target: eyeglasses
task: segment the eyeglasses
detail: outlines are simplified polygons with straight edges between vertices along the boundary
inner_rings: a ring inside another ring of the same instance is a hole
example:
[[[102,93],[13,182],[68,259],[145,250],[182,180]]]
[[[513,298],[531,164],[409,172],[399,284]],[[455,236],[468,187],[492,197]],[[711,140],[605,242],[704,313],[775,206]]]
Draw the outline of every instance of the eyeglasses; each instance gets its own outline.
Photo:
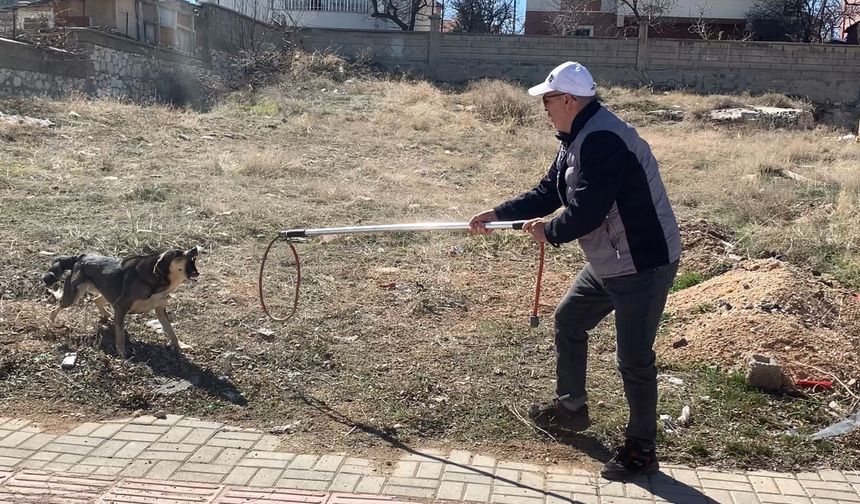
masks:
[[[553,98],[562,96],[566,96],[566,93],[555,93],[557,94],[546,95],[542,95],[542,101],[544,106],[546,106],[547,105],[549,100]]]

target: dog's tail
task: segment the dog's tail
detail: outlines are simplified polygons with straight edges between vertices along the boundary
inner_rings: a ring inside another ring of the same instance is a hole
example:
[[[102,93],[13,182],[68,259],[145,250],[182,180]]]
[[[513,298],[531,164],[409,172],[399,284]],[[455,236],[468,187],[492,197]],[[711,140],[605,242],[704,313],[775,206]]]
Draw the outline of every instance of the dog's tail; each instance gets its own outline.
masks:
[[[65,271],[71,270],[79,259],[83,257],[83,254],[79,255],[71,256],[61,256],[54,258],[51,268],[41,277],[46,286],[50,286],[59,280]]]

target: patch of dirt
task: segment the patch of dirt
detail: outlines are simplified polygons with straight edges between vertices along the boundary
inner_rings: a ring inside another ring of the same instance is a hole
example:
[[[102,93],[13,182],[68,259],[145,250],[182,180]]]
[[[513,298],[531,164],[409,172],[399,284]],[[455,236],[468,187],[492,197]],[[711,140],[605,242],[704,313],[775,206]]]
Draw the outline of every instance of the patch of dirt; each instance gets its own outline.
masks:
[[[693,220],[681,220],[679,224],[681,232],[682,247],[683,253],[679,269],[679,275],[691,272],[699,273],[706,277],[710,277],[732,268],[742,257],[733,253],[735,246],[731,243],[732,235],[730,231],[716,224],[703,219],[695,219]]]
[[[751,353],[765,354],[776,358],[797,378],[828,378],[809,366],[815,366],[846,380],[857,377],[860,360],[857,350],[860,337],[860,303],[855,294],[824,280],[818,279],[791,265],[774,259],[744,261],[730,271],[670,296],[666,310],[671,316],[668,335],[659,339],[657,345],[658,351],[665,359],[681,362],[724,365],[730,369],[743,369]]]

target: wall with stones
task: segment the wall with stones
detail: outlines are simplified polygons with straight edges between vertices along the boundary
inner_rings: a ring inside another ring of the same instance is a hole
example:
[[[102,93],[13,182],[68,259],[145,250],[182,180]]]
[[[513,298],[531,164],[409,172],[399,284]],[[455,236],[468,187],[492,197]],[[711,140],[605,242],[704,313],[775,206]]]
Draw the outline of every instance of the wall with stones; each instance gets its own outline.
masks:
[[[162,94],[171,92],[171,85],[188,77],[190,68],[202,68],[200,62],[193,57],[157,48],[105,32],[87,29],[70,29],[65,50],[45,49],[5,39],[0,39],[0,96],[12,96],[31,95],[57,97],[67,96],[70,92],[80,92],[91,96],[120,98],[143,102],[155,100]]]
[[[75,91],[84,92],[86,87],[89,61],[81,57],[55,50],[43,50],[26,44],[5,39],[0,39],[0,96],[40,95],[55,96],[66,95]]]
[[[369,32],[356,30],[302,29],[295,34],[298,44],[305,49],[319,51],[332,50],[349,57],[369,50],[379,64],[391,68],[409,67],[433,79],[448,82],[460,82],[481,78],[494,78],[534,82],[541,81],[554,66],[566,60],[578,61],[588,66],[600,84],[651,85],[668,88],[685,88],[707,93],[764,92],[771,91],[805,97],[821,103],[860,103],[860,46],[703,40],[536,37],[437,33]]]
[[[88,56],[91,69],[87,77],[87,93],[93,96],[123,98],[135,101],[149,101],[157,98],[160,92],[165,92],[166,84],[172,80],[171,75],[181,80],[188,65],[200,67],[200,63],[193,57],[167,50],[157,48],[105,32],[82,29],[74,32],[79,50]]]
[[[394,69],[410,69],[438,81],[461,82],[479,78],[496,78],[534,82],[542,80],[551,68],[564,60],[577,60],[587,65],[601,84],[652,85],[669,88],[688,88],[703,92],[771,91],[802,96],[818,102],[860,104],[860,46],[849,46],[727,41],[534,37],[391,31],[345,30],[310,28],[288,33],[217,5],[202,3],[199,10],[197,58],[165,50],[92,29],[70,29],[70,52],[40,49],[0,38],[0,95],[15,96],[26,94],[61,96],[77,90],[93,96],[123,97],[138,101],[148,101],[201,76],[228,74],[230,54],[295,45],[311,51],[332,51],[348,56],[369,55],[382,66]]]

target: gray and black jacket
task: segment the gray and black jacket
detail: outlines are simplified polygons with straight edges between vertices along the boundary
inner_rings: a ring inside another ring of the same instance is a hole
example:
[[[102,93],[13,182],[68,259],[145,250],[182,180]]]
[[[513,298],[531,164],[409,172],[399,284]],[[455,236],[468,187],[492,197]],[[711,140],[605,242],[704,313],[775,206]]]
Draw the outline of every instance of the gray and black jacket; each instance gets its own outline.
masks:
[[[548,242],[557,245],[577,239],[596,273],[603,279],[631,274],[677,261],[681,252],[679,228],[658,170],[658,166],[648,144],[639,136],[634,128],[600,105],[594,100],[574,118],[570,134],[559,133],[560,147],[556,158],[546,175],[535,188],[494,208],[499,220],[529,219],[549,215],[563,205],[566,209],[547,224],[545,231]]]

